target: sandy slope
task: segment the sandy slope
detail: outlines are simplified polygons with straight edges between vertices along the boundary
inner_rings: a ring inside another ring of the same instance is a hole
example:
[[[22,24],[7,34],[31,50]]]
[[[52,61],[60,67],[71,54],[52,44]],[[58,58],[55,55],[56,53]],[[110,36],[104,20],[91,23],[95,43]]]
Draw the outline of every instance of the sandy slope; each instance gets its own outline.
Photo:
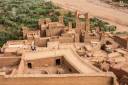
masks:
[[[110,7],[105,4],[102,3],[102,5],[100,5],[101,3],[97,1],[98,2],[94,3],[90,2],[93,0],[88,0],[89,1],[85,0],[51,0],[54,2],[65,8],[72,10],[78,10],[84,12],[89,12],[90,16],[95,16],[110,22],[118,27],[117,31],[128,31],[128,14],[124,12],[120,11],[116,9],[114,9]],[[97,0],[94,0],[95,1]]]

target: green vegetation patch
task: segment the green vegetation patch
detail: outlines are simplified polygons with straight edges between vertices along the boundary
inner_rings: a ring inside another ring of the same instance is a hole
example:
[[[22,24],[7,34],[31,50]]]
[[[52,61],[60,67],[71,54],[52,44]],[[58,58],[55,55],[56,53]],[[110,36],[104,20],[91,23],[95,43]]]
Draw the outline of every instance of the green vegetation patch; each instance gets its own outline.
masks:
[[[96,29],[96,27],[100,28],[102,30],[100,31],[108,32],[112,32],[116,31],[116,26],[112,25],[109,24],[109,23],[99,19],[95,17],[90,19],[91,27],[92,29]]]
[[[37,29],[38,27],[38,19],[42,18],[46,18],[48,17],[52,19],[52,21],[57,21],[58,19],[58,17],[60,14],[58,10],[60,8],[56,6],[51,2],[46,2],[42,0],[0,0],[0,25],[2,25],[0,29],[0,46],[8,40],[17,39],[22,39],[21,36],[22,35],[21,32],[21,27],[23,26],[27,26],[31,28]],[[5,32],[2,31],[4,28]]]

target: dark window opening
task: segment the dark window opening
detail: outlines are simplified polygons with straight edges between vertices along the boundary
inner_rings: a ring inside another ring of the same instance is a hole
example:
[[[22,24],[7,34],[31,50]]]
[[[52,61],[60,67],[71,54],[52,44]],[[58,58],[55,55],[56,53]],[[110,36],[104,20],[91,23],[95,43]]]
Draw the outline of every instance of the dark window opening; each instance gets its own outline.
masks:
[[[105,44],[104,43],[101,47],[102,50],[105,50],[106,48]]]
[[[56,59],[56,65],[60,65],[61,64],[60,59]]]
[[[85,37],[84,34],[81,34],[80,37],[80,42],[84,42]]]
[[[28,63],[28,68],[32,68],[32,64],[30,63]]]
[[[69,72],[72,72],[72,69],[69,68]]]
[[[46,24],[46,21],[44,21],[44,24]]]
[[[105,43],[108,45],[112,45],[112,43],[108,41]]]

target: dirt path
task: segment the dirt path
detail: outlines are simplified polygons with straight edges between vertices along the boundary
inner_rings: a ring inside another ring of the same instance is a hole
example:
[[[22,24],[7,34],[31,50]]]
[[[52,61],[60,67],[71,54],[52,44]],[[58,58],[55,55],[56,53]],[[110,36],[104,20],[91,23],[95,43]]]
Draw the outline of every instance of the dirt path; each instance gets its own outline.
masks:
[[[98,1],[94,3],[90,2],[93,0],[52,0],[53,2],[58,4],[62,7],[70,10],[78,10],[83,12],[87,12],[91,15],[89,16],[94,16],[102,19],[109,22],[110,23],[117,26],[117,31],[128,31],[128,14],[124,12],[120,11],[116,9],[114,9],[103,3],[102,4]]]

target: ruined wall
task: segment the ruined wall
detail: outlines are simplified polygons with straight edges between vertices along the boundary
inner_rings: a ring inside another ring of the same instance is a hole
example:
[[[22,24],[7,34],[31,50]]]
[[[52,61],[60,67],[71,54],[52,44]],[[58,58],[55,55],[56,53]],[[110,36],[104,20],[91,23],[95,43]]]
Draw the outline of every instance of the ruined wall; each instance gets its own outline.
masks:
[[[71,65],[69,65],[71,64],[67,62],[64,58],[65,57],[51,57],[49,58],[45,58],[33,60],[26,61],[25,64],[26,64],[25,67],[28,68],[28,63],[31,63],[32,64],[32,68],[36,68],[50,66],[55,66],[56,64],[56,60],[59,59],[60,59],[60,65],[66,68],[67,70],[67,72],[74,73],[79,73],[79,71],[78,71]],[[70,57],[70,56],[69,55],[69,57]]]
[[[16,64],[20,62],[20,58],[16,57],[1,57],[0,60],[0,69],[2,67],[15,65]]]
[[[128,40],[123,39],[116,36],[115,35],[114,40],[120,44],[121,46],[122,47],[126,49],[128,49]]]
[[[35,42],[36,46],[42,47],[46,47],[47,45],[48,40],[49,42],[49,38],[39,38],[35,39]]]
[[[47,37],[56,36],[60,36],[63,31],[63,29],[61,28],[54,28],[50,27],[52,28],[46,29],[46,35]]]
[[[59,77],[18,77],[12,78],[14,77],[9,78],[5,78],[2,76],[0,76],[0,85],[115,85],[113,81],[113,78],[112,77],[98,76],[62,76],[64,77],[60,76],[62,77],[57,76]]]
[[[47,66],[51,66],[56,65],[56,59],[58,59],[63,60],[61,58],[63,57],[51,57],[49,58],[45,58],[33,60],[26,61],[26,65],[25,65],[26,67],[28,63],[31,63],[32,64],[32,68],[41,67]],[[43,55],[42,54],[42,56],[43,56]],[[61,60],[61,62],[62,62],[62,61]]]
[[[42,24],[40,29],[40,33],[41,37],[46,37],[46,32],[47,26],[48,25]]]

